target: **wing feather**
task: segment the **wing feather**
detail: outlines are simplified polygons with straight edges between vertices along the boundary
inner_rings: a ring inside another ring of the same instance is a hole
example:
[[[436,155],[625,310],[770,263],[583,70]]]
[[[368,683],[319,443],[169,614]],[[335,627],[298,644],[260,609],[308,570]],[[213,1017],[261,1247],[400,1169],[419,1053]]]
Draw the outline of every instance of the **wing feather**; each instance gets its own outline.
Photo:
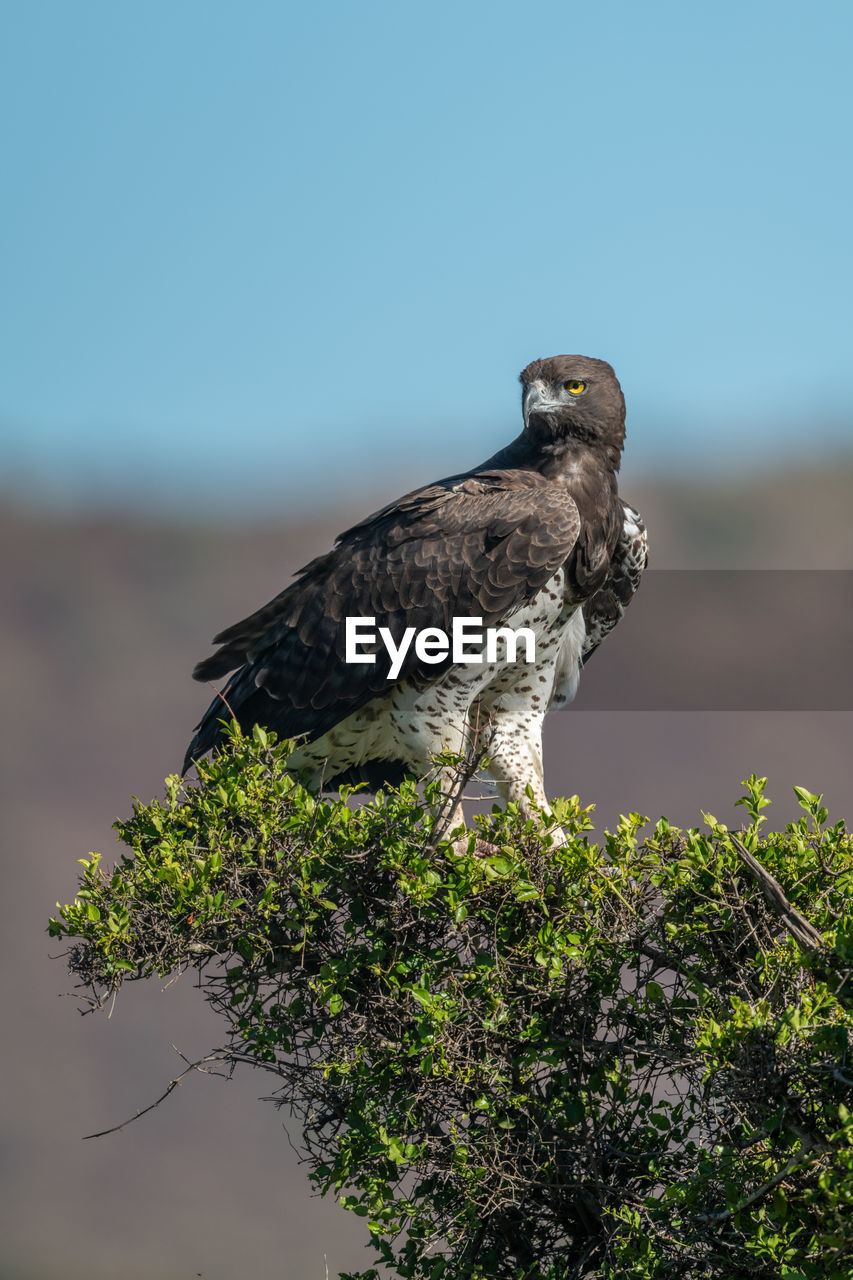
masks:
[[[620,499],[623,515],[622,529],[611,560],[607,578],[600,589],[583,604],[586,633],[581,659],[584,664],[619,621],[636,593],[648,562],[648,541],[646,527],[639,513]]]
[[[386,654],[382,650],[375,664],[348,664],[344,661],[346,616],[372,617],[399,642],[406,627],[451,629],[453,616],[482,617],[484,626],[496,625],[535,595],[570,555],[582,527],[577,506],[564,484],[529,471],[491,471],[435,484],[407,495],[341,534],[333,550],[305,566],[292,584],[261,609],[222,632],[213,641],[223,647],[197,665],[192,675],[200,681],[213,680],[239,667],[223,693],[235,715],[247,726],[259,718],[285,736],[322,733],[388,687]],[[219,696],[208,710],[188,751],[189,762],[216,742],[224,709]],[[411,646],[398,678],[426,683],[444,670],[441,665],[421,663]]]

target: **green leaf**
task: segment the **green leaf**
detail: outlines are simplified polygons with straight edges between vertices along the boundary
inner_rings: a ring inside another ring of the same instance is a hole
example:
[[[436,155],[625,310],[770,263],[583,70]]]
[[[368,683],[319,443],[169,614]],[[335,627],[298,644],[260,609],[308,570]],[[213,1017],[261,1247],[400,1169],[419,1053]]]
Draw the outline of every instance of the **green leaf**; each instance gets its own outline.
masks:
[[[389,1137],[387,1145],[387,1153],[389,1158],[396,1163],[401,1163],[405,1161],[406,1157],[405,1144],[397,1137]]]
[[[564,1115],[566,1120],[569,1125],[577,1125],[582,1121],[585,1115],[585,1110],[583,1102],[580,1098],[574,1097],[570,1097],[566,1099],[564,1106]]]
[[[433,1008],[435,1001],[431,992],[423,987],[414,985],[407,988],[415,999],[426,1009]]]

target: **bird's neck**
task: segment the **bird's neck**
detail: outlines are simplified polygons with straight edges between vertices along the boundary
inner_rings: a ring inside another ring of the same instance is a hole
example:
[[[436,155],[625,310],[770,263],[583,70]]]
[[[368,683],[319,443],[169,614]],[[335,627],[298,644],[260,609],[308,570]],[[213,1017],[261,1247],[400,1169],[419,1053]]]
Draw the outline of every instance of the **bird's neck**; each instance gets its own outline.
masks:
[[[615,488],[615,476],[619,469],[621,459],[619,449],[600,443],[592,445],[585,442],[570,438],[541,443],[537,450],[540,460],[535,468],[548,479],[563,479],[569,482],[575,477],[582,477],[591,482],[607,486],[612,479]]]
[[[572,487],[579,481],[584,485],[616,487],[615,477],[621,461],[621,452],[617,447],[598,441],[593,444],[573,437],[556,438],[532,435],[524,431],[512,443],[489,460],[483,467],[505,468],[535,471],[549,479],[563,480]]]

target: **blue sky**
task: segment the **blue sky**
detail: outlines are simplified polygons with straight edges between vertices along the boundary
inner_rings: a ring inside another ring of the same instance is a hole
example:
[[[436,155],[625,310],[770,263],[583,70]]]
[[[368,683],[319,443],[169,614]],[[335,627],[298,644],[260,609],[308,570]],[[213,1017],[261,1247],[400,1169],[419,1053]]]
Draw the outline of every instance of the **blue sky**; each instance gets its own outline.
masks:
[[[851,4],[837,2],[597,3],[373,2],[153,4],[6,2],[0,56],[4,180],[0,336],[0,466],[9,487],[72,502],[256,509],[309,508],[330,489],[355,484],[373,496],[386,476],[411,484],[473,464],[515,435],[519,422],[517,372],[533,357],[571,350],[610,359],[622,381],[630,407],[626,471],[731,469],[733,459],[825,458],[853,444],[851,361]]]

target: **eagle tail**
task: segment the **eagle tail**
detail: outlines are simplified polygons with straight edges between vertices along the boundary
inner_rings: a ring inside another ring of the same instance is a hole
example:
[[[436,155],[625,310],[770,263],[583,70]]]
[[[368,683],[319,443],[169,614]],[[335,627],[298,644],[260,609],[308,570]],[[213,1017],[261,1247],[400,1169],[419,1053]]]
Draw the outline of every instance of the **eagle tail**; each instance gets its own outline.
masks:
[[[236,719],[244,733],[249,731],[256,722],[265,723],[269,718],[269,700],[255,685],[245,669],[232,678],[222,691],[218,691],[195,730],[194,736],[187,749],[182,768],[182,777],[186,774],[196,760],[218,745],[223,739],[223,721],[227,724]],[[258,704],[263,697],[267,704],[265,716]],[[207,679],[196,674],[205,664],[199,663],[194,672],[195,678]]]

